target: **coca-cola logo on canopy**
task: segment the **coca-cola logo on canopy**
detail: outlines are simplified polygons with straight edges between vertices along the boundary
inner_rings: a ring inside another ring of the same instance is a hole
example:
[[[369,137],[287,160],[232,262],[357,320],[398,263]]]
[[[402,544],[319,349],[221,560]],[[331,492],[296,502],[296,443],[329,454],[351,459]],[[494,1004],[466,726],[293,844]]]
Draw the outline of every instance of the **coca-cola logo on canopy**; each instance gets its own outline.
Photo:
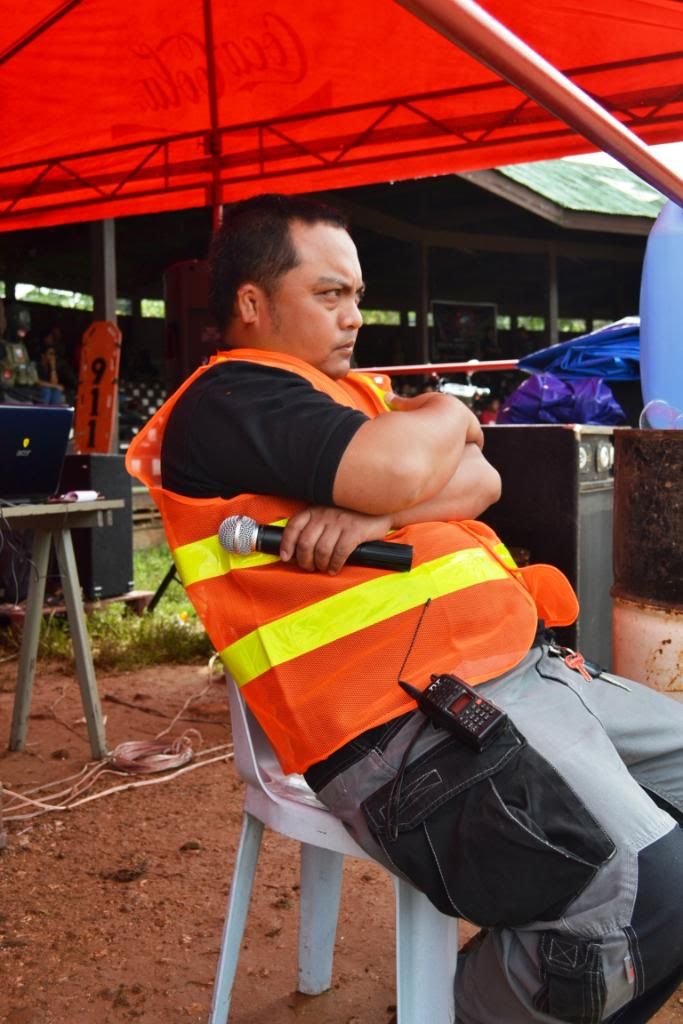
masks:
[[[252,90],[264,85],[291,84],[301,81],[307,72],[307,56],[301,41],[293,27],[279,15],[267,12],[243,34],[218,41],[215,46],[216,90],[219,97],[228,89],[235,91]],[[188,33],[167,35],[154,43],[138,43],[131,48],[142,63],[143,73],[138,79],[144,108],[153,112],[177,108],[186,104],[204,102],[208,92],[208,80],[204,38]]]

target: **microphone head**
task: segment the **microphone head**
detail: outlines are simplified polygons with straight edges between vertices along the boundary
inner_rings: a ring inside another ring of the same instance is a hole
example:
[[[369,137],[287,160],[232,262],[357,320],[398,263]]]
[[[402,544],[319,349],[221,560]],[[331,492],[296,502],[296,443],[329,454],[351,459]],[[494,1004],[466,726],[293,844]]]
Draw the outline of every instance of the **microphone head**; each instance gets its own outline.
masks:
[[[227,552],[243,555],[248,554],[255,550],[258,531],[258,524],[250,517],[242,515],[233,515],[222,521],[219,527],[218,534],[219,543]]]

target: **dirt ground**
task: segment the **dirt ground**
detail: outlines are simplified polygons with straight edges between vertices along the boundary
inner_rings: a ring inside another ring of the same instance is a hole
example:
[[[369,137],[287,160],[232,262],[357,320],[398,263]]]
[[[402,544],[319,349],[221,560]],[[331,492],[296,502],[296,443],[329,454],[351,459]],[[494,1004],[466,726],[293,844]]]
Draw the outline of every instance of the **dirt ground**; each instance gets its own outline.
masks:
[[[144,1024],[186,1024],[207,1022],[230,875],[241,823],[242,785],[229,758],[229,722],[223,683],[199,666],[167,666],[127,674],[97,675],[110,750],[122,742],[153,739],[182,712],[168,734],[176,738],[188,729],[199,767],[180,773],[145,776],[154,783],[103,796],[66,811],[49,812],[21,821],[5,820],[6,844],[0,858],[0,1023],[7,1024],[113,1024],[138,1019]],[[389,1024],[394,1014],[394,895],[388,875],[370,863],[347,859],[331,991],[314,998],[295,993],[298,859],[294,842],[269,834],[261,857],[232,1001],[231,1024]],[[0,662],[0,779],[6,791],[22,792],[78,774],[90,758],[77,683],[60,670],[38,666],[25,752],[7,752],[16,661]],[[683,1024],[683,988],[653,1019],[659,1024]],[[133,776],[103,775],[87,796],[130,782]],[[36,808],[12,809],[10,793],[4,792],[5,819]],[[463,941],[474,931],[464,924]],[[49,791],[31,797],[44,800]]]

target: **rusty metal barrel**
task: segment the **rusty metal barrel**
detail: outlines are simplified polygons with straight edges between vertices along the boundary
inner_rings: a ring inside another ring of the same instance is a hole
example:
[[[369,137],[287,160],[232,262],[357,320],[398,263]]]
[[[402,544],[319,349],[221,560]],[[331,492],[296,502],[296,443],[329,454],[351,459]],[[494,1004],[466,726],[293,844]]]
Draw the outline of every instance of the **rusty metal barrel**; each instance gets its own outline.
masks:
[[[665,691],[683,691],[683,430],[627,430],[615,430],[614,501],[613,536],[614,582],[612,589],[613,669],[617,673]]]

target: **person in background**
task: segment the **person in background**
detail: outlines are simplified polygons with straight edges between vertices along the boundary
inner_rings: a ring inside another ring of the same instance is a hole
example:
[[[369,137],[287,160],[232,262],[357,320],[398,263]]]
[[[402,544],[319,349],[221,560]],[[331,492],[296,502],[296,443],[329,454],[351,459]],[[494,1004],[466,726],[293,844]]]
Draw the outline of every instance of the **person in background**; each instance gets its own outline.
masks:
[[[480,416],[480,421],[483,425],[494,424],[497,422],[497,418],[501,403],[498,398],[492,398],[484,408]]]
[[[41,333],[39,350],[36,361],[38,376],[39,398],[39,404],[63,404],[68,401],[72,401],[76,380],[76,374],[65,358],[62,349],[62,334],[60,326],[54,325]]]
[[[39,392],[38,403],[46,405],[60,405],[65,404],[64,386],[60,380],[58,369],[57,351],[52,330],[44,332],[41,338],[41,346],[37,361],[38,380],[37,385]]]

